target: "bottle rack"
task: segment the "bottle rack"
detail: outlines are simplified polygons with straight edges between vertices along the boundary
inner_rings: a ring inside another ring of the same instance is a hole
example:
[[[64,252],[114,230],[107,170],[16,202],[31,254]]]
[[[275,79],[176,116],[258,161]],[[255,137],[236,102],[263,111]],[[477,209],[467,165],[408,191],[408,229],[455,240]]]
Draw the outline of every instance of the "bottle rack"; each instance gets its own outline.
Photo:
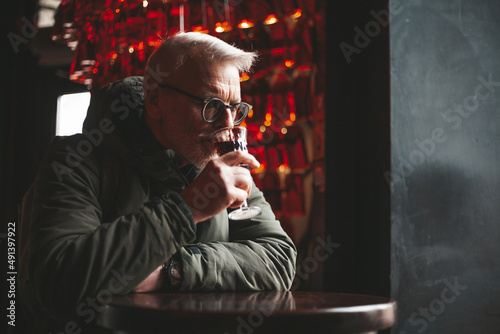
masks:
[[[324,115],[322,102],[324,89],[324,11],[324,2],[317,0],[107,0],[64,0],[60,5],[56,14],[52,39],[56,42],[64,43],[75,52],[69,79],[85,85],[93,92],[108,83],[133,75],[143,75],[147,59],[165,38],[179,31],[196,31],[213,35],[247,51],[258,51],[259,59],[252,73],[241,73],[242,99],[254,106],[243,125],[248,128],[249,151],[256,155],[262,166],[252,172],[255,181],[285,225],[289,217],[308,219],[310,203],[313,199],[311,187],[322,189],[324,177],[323,157]]]

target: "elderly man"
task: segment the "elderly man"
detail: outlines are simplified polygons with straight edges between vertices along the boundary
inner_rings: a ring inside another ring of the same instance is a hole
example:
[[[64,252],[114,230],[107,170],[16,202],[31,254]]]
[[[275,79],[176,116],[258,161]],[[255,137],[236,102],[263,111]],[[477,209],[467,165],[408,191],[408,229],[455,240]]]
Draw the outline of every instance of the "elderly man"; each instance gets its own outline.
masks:
[[[56,140],[41,164],[36,180],[24,198],[21,220],[21,250],[19,284],[22,309],[29,325],[40,332],[65,333],[69,328],[85,330],[102,306],[98,300],[106,300],[112,294],[157,291],[238,291],[286,290],[290,288],[295,272],[296,248],[276,219],[262,194],[253,184],[249,171],[238,166],[243,163],[254,168],[260,165],[251,154],[239,151],[217,156],[210,138],[213,132],[224,127],[232,127],[242,122],[250,108],[240,97],[239,73],[250,70],[256,55],[242,51],[212,36],[195,33],[182,33],[167,39],[150,58],[144,78],[134,77],[110,84],[99,91],[91,102],[82,134]],[[263,211],[258,217],[242,221],[228,220],[227,211],[240,206],[247,197],[250,205],[259,206]]]

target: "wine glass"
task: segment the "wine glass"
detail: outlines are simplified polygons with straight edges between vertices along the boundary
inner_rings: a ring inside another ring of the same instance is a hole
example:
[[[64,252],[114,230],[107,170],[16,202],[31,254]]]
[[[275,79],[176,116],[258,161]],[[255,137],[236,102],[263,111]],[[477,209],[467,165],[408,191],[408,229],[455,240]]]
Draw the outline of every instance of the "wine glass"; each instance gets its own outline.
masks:
[[[247,142],[246,137],[247,133],[247,129],[243,127],[237,126],[232,128],[224,128],[217,131],[213,134],[213,141],[217,154],[220,156],[232,151],[242,151],[247,152]],[[243,204],[237,209],[229,213],[229,218],[233,220],[243,220],[253,218],[261,213],[261,209],[256,206],[249,207],[246,200],[245,200]],[[244,164],[240,164],[241,167],[250,168]]]

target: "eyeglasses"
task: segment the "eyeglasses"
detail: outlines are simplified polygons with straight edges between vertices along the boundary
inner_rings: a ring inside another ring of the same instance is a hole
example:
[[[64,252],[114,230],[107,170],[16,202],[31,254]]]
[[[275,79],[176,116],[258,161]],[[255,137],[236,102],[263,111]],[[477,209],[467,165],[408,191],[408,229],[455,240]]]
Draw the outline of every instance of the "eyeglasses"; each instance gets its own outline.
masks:
[[[252,108],[252,106],[244,102],[240,102],[232,105],[228,105],[224,103],[221,99],[217,98],[213,98],[205,99],[201,98],[179,89],[166,84],[162,84],[159,86],[168,88],[178,93],[191,98],[204,104],[202,110],[202,119],[208,123],[212,123],[218,120],[223,113],[229,108],[231,111],[232,116],[234,125],[238,125],[245,119],[249,112]]]

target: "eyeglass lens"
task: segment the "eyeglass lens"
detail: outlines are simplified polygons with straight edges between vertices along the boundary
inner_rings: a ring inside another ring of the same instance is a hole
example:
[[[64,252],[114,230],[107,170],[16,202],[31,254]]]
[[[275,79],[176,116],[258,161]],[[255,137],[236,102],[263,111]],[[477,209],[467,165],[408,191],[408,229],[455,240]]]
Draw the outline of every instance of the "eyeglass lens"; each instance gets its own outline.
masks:
[[[212,122],[219,118],[222,113],[226,110],[226,105],[222,101],[217,99],[213,99],[206,104],[204,111],[204,117],[207,121]],[[239,124],[245,117],[248,111],[248,107],[242,103],[238,103],[231,107],[231,111],[234,123]]]

